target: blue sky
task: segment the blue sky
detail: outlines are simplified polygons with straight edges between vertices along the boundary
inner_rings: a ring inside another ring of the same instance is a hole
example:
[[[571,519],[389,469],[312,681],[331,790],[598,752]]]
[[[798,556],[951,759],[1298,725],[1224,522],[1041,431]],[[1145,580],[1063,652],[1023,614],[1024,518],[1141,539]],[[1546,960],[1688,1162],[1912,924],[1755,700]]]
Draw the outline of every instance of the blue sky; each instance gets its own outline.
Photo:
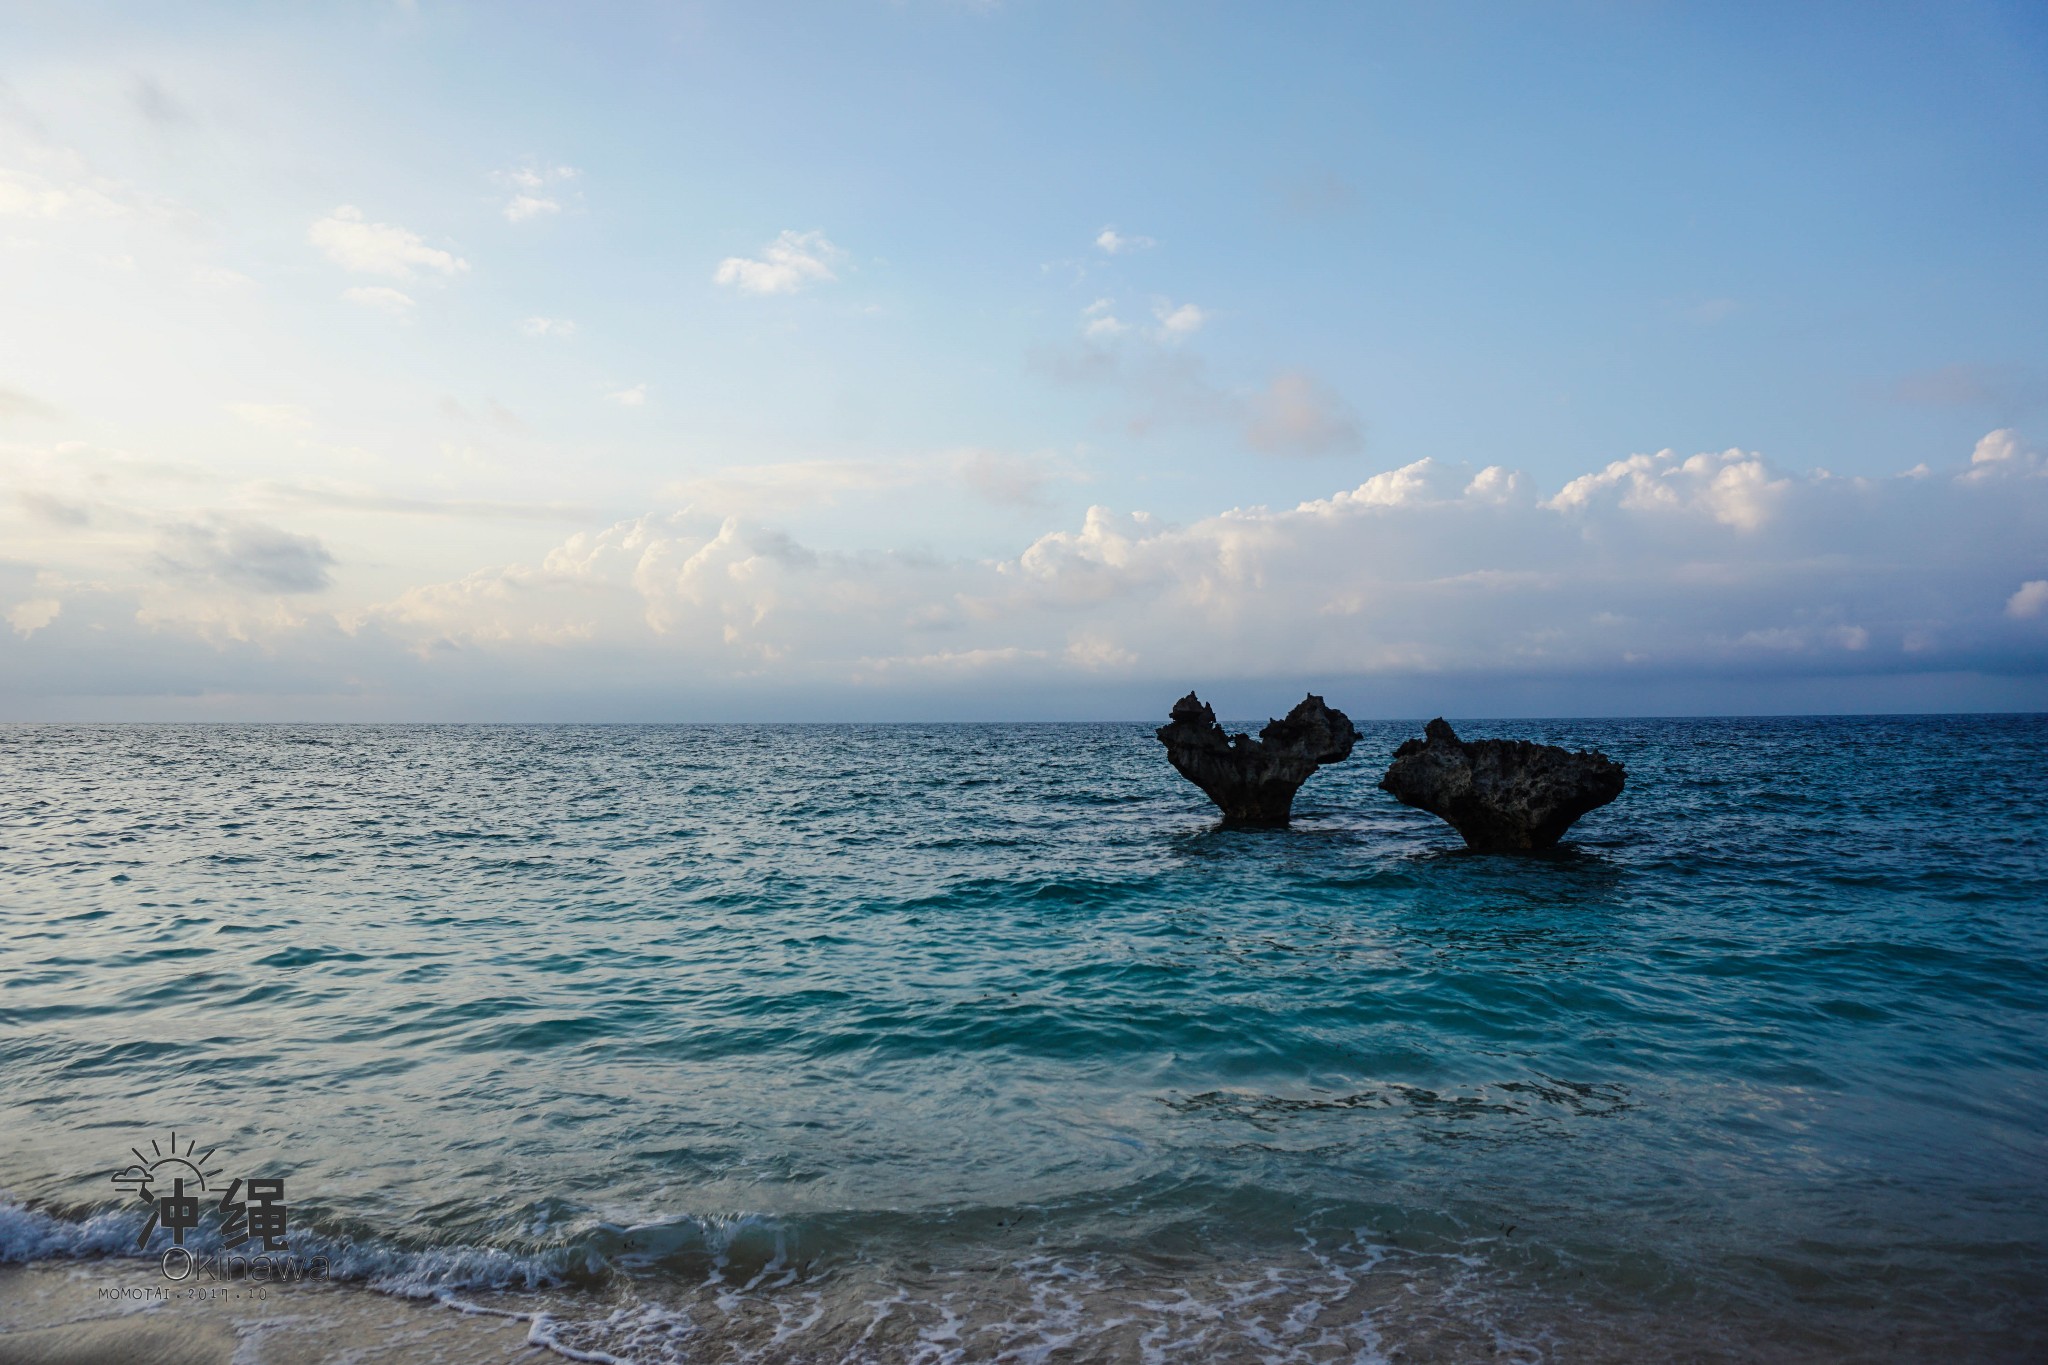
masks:
[[[1360,714],[2038,708],[2048,693],[2048,274],[2039,240],[2048,215],[2048,24],[2029,6],[1298,6],[877,2],[574,7],[420,4],[9,7],[0,97],[0,715],[675,719],[1146,715],[1194,684],[1252,712],[1316,687]]]

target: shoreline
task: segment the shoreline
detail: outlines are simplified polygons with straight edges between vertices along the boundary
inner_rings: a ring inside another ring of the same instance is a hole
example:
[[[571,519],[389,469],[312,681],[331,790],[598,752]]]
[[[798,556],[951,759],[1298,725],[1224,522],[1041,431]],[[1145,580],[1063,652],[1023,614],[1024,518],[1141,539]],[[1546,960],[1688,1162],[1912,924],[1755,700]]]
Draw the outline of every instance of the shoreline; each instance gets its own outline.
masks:
[[[815,1276],[772,1266],[740,1281],[622,1283],[613,1292],[569,1289],[449,1291],[417,1297],[355,1281],[247,1285],[163,1298],[156,1266],[135,1258],[95,1258],[0,1265],[0,1365],[307,1365],[343,1359],[354,1365],[413,1365],[449,1361],[547,1362],[926,1362],[1200,1360],[1218,1365],[1492,1361],[1623,1365],[1650,1359],[1735,1363],[1908,1361],[1959,1349],[1982,1361],[2027,1360],[2032,1340],[2023,1322],[1964,1340],[1932,1323],[1846,1322],[1838,1315],[1732,1314],[1700,1302],[1651,1310],[1564,1293],[1517,1291],[1459,1257],[1391,1257],[1353,1268],[1322,1260],[1201,1266],[1170,1255],[1109,1264],[1083,1255],[957,1266],[855,1264]]]
[[[489,1312],[448,1311],[439,1301],[406,1299],[350,1283],[300,1282],[253,1286],[241,1281],[217,1289],[188,1291],[189,1297],[154,1297],[161,1279],[150,1262],[103,1259],[0,1266],[0,1365],[96,1365],[117,1360],[135,1365],[223,1365],[254,1360],[266,1365],[307,1365],[344,1358],[358,1365],[416,1365],[486,1359],[524,1364],[563,1358],[535,1336],[531,1319]]]

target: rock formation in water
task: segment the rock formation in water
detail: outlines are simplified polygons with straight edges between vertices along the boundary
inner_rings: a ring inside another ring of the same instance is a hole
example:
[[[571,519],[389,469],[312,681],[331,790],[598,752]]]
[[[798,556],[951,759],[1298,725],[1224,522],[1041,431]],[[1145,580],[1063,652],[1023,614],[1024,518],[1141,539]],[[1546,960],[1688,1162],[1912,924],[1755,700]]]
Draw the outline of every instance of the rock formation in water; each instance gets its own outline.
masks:
[[[1173,706],[1170,722],[1155,732],[1175,769],[1202,789],[1222,809],[1226,825],[1281,827],[1288,825],[1294,793],[1319,766],[1347,759],[1359,734],[1345,714],[1326,706],[1321,698],[1310,694],[1282,719],[1268,722],[1256,741],[1245,734],[1227,735],[1215,718],[1212,708],[1191,692]]]
[[[1462,741],[1442,718],[1428,723],[1424,739],[1403,742],[1379,786],[1405,804],[1435,814],[1454,826],[1473,850],[1492,853],[1524,853],[1550,849],[1580,816],[1615,799],[1624,788],[1625,769],[1601,754],[1513,740]]]

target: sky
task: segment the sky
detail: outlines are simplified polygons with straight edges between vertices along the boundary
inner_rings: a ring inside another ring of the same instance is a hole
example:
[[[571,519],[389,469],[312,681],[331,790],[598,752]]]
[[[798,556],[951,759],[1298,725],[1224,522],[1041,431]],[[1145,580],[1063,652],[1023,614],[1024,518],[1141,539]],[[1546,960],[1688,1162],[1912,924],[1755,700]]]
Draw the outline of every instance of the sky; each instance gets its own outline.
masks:
[[[832,3],[0,5],[0,719],[593,720],[1161,719],[1190,687],[1231,715],[1277,714],[1311,689],[1359,717],[2048,710],[2048,16],[2036,5],[1416,5],[853,0]]]

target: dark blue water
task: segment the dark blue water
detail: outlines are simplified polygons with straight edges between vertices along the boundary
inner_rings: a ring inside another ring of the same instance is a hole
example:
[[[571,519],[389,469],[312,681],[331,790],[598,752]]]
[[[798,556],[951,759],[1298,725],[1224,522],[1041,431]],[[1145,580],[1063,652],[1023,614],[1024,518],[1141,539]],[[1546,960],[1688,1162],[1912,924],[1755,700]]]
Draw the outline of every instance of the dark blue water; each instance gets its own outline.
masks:
[[[1543,860],[1469,856],[1447,827],[1374,789],[1388,754],[1420,725],[1370,725],[1354,759],[1311,780],[1289,832],[1224,831],[1141,725],[673,727],[51,726],[0,729],[0,1192],[0,1258],[116,1253],[142,1226],[109,1177],[175,1130],[245,1172],[284,1175],[299,1241],[377,1288],[547,1303],[567,1344],[636,1359],[1235,1360],[2039,1357],[2048,1336],[2048,717],[1466,722],[1459,729],[1600,748],[1629,767],[1629,789]]]

